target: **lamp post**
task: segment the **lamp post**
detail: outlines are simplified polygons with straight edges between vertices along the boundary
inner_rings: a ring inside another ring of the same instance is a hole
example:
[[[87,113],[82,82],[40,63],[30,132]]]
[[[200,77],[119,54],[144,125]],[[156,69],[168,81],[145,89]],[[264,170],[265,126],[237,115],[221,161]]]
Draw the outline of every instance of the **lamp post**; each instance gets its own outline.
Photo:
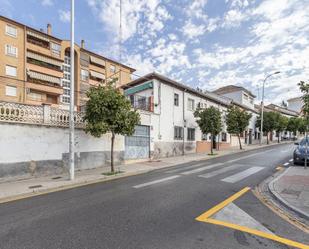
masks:
[[[261,110],[261,122],[260,129],[261,127],[260,132],[260,145],[262,144],[263,132],[263,125],[264,113],[263,115],[264,109],[264,93],[265,83],[268,78],[276,74],[279,74],[280,72],[281,71],[277,71],[273,73],[266,76],[264,80],[263,79],[262,93]]]
[[[70,72],[71,76],[70,89],[70,101],[69,120],[69,164],[70,180],[74,180],[75,170],[75,160],[74,135],[74,65],[75,67],[74,58],[74,8],[75,0],[71,0],[71,36],[70,55],[70,59],[71,59],[70,63],[71,67]]]

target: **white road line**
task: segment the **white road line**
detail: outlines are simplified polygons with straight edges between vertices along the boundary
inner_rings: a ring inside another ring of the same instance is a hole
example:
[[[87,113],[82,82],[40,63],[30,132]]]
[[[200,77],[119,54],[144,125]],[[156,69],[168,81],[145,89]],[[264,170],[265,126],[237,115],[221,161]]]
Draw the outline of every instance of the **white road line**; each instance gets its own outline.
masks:
[[[285,163],[282,165],[286,166],[289,165],[289,162]]]
[[[248,169],[239,173],[232,175],[223,179],[220,180],[222,181],[232,183],[233,183],[237,182],[247,177],[260,171],[264,169],[264,167],[252,167]]]
[[[184,171],[188,169],[195,168],[201,166],[203,166],[207,163],[205,162],[201,163],[188,166],[180,166],[175,169],[172,169],[165,172],[166,173],[175,173],[180,171]]]
[[[173,175],[175,176],[171,176],[169,177],[163,178],[149,182],[148,182],[141,184],[133,186],[133,188],[140,188],[151,185],[159,183],[170,180],[180,177],[180,175]]]
[[[256,153],[241,157],[231,160],[225,162],[228,163],[235,162],[240,160],[252,157],[260,154],[264,154],[265,152],[269,152],[275,150],[273,149],[271,150],[265,151]]]
[[[195,169],[187,171],[180,173],[183,175],[188,175],[201,172],[206,170],[210,169],[223,165],[223,163],[215,163],[217,164],[209,165]]]
[[[289,162],[292,162],[293,160],[294,159],[290,159]]]
[[[222,168],[218,170],[205,174],[201,175],[199,175],[199,177],[208,178],[210,178],[226,172],[233,170],[237,168],[240,168],[245,166],[247,165],[241,165],[237,164],[235,165],[234,163],[234,165],[227,167]]]

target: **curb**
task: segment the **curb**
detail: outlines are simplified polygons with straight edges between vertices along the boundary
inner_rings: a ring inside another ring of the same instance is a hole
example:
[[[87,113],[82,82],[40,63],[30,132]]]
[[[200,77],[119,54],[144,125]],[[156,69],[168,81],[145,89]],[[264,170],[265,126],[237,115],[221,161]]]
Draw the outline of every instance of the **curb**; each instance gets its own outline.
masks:
[[[309,214],[303,211],[291,204],[283,198],[280,195],[274,188],[274,183],[279,180],[279,179],[285,175],[286,175],[290,168],[289,166],[289,168],[285,170],[285,171],[270,182],[269,183],[267,187],[272,196],[290,210],[295,212],[296,213],[301,217],[305,219],[309,220]]]
[[[35,191],[37,192],[26,193],[14,195],[8,197],[0,198],[0,204],[16,201],[24,199],[42,195],[61,191],[65,190],[69,190],[77,187],[81,187],[98,183],[111,181],[123,178],[142,174],[150,172],[156,170],[164,168],[172,167],[176,166],[182,163],[176,163],[178,164],[170,165],[166,166],[166,167],[143,170],[140,170],[135,172],[120,174],[122,175],[113,176],[109,176],[104,178],[87,181],[87,180],[82,181],[78,183],[73,183],[65,185],[54,187],[48,188],[50,189],[40,190]],[[249,151],[258,150],[279,145],[287,144],[291,143],[289,140],[289,142],[285,142],[266,145],[264,145],[260,147],[254,148],[250,148],[245,150],[228,153],[224,155],[217,155],[213,157],[211,157],[195,160],[191,160],[185,163],[203,161],[224,156],[244,153]]]

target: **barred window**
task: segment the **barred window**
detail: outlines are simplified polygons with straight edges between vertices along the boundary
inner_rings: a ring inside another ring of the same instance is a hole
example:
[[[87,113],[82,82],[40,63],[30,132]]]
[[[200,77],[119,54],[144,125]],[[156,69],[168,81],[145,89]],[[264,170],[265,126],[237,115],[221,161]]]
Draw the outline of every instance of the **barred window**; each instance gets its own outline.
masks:
[[[174,126],[174,138],[175,140],[179,140],[183,139],[183,127],[178,126]]]

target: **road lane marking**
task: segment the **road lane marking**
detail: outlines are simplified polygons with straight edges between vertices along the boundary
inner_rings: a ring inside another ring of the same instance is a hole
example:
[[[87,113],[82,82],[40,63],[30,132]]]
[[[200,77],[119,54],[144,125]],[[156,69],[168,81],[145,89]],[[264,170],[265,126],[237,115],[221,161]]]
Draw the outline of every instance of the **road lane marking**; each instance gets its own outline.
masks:
[[[222,226],[237,230],[258,236],[264,238],[272,240],[286,245],[291,246],[302,249],[309,249],[309,246],[304,244],[281,237],[254,229],[248,228],[248,227],[230,223],[210,218],[213,215],[218,212],[226,206],[242,196],[243,195],[251,188],[247,187],[246,187],[217,205],[207,211],[196,218],[195,220],[216,225]]]
[[[152,181],[137,185],[133,186],[133,188],[140,188],[151,185],[167,181],[180,177],[180,175],[175,175],[173,176],[168,177],[164,178],[163,178],[156,180]]]
[[[172,169],[165,172],[166,173],[176,173],[180,171],[185,171],[185,170],[198,167],[203,166],[207,163],[205,162],[201,163],[195,164],[194,165],[184,166],[183,167],[179,166],[175,169]]]
[[[226,172],[233,170],[237,168],[245,167],[245,165],[241,165],[237,164],[236,165],[228,166],[230,167],[225,167],[220,169],[206,174],[200,175],[198,176],[201,177],[206,178],[210,178]]]
[[[289,165],[289,162],[285,163],[282,165],[286,166]]]
[[[211,169],[216,167],[221,166],[224,164],[222,163],[216,163],[216,164],[204,166],[204,167],[199,168],[187,171],[180,173],[183,175],[188,175],[201,172],[206,170]]]
[[[289,162],[292,162],[293,160],[294,159],[290,159]]]
[[[273,149],[271,150],[265,151],[256,153],[241,157],[231,160],[225,162],[228,163],[235,162],[240,160],[252,157],[258,155],[266,153],[264,152],[269,152],[275,150]]]
[[[255,166],[257,167],[252,167],[246,170],[241,172],[225,178],[220,181],[222,181],[232,183],[234,183],[244,179],[245,178],[260,171],[264,169],[264,167],[259,167]]]

